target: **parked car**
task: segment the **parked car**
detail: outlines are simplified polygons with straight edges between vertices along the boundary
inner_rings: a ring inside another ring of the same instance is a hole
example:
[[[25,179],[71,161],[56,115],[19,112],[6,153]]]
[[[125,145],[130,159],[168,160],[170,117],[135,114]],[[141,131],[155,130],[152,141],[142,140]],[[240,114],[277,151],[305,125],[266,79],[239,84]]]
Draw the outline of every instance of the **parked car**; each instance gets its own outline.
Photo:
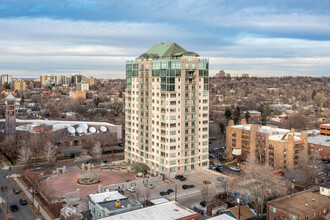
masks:
[[[13,193],[15,194],[19,194],[19,190],[15,188],[13,188]]]
[[[213,165],[209,165],[209,169],[215,170],[217,168]]]
[[[207,205],[207,202],[205,201],[201,201],[200,204],[203,208],[204,207]]]
[[[223,168],[221,167],[216,167],[215,171],[216,170],[218,172],[223,172]]]
[[[154,185],[152,184],[145,184],[145,187],[152,189],[154,188]]]
[[[182,188],[183,190],[191,188],[188,186],[190,185],[182,185]]]
[[[220,162],[219,162],[214,165],[219,166],[221,167],[223,164]]]
[[[14,204],[10,206],[11,211],[14,212],[15,212],[19,210],[18,206],[15,204]]]
[[[168,193],[164,191],[163,191],[159,193],[161,194],[159,195],[163,196],[168,195]]]
[[[135,187],[127,187],[127,189],[126,187],[127,191],[131,192],[135,192]]]
[[[330,163],[330,159],[323,159],[323,163],[325,164],[329,164]]]
[[[176,174],[175,179],[179,179],[183,177],[183,175],[177,175]]]
[[[217,157],[213,154],[209,154],[209,158],[215,158]]]
[[[208,185],[206,184],[211,184],[211,182],[207,180],[205,180],[204,179],[203,184]]]
[[[234,171],[239,172],[240,172],[240,168],[239,168],[235,166],[231,166],[228,168]]]
[[[175,179],[179,179],[181,181],[185,181],[186,179],[187,178],[182,175],[177,175],[176,177],[175,175]]]
[[[169,194],[173,193],[175,191],[172,189],[168,189],[166,192]]]
[[[124,195],[124,191],[120,188],[117,189],[117,190],[120,194]]]
[[[27,200],[23,198],[21,199],[20,200],[20,204],[23,205],[27,205]]]
[[[1,169],[4,170],[11,170],[11,167],[9,166],[5,166]]]

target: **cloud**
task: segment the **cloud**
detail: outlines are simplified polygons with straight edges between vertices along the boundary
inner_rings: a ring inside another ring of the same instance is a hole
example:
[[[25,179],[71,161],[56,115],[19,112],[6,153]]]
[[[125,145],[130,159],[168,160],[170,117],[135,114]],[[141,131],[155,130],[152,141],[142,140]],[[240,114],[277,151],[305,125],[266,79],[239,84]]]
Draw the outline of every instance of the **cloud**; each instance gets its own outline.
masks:
[[[273,1],[243,0],[232,1],[226,0],[217,1],[209,0],[201,1],[195,0],[161,1],[156,3],[152,0],[141,1],[115,0],[111,1],[101,0],[71,0],[55,1],[47,0],[43,1],[31,0],[22,1],[14,0],[2,0],[0,4],[0,27],[1,31],[0,46],[0,73],[29,74],[66,72],[86,72],[109,76],[124,76],[125,60],[137,57],[158,42],[175,42],[188,50],[195,51],[205,57],[210,57],[210,63],[213,73],[219,69],[223,69],[233,72],[297,74],[305,73],[326,74],[330,66],[330,14],[328,10],[330,2],[319,0],[318,4],[305,0],[288,1],[284,0]]]

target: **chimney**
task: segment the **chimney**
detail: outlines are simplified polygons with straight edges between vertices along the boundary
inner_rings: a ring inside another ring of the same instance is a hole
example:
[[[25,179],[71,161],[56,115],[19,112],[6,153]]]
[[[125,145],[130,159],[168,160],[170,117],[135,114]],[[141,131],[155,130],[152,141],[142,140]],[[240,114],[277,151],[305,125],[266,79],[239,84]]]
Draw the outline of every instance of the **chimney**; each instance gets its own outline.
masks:
[[[241,125],[246,125],[246,119],[241,119]]]
[[[293,182],[291,188],[292,189],[292,193],[296,192],[295,191],[295,186]]]
[[[295,129],[291,129],[290,132],[290,133],[294,135],[295,131]]]
[[[233,120],[229,120],[228,125],[229,126],[234,126],[234,121]]]

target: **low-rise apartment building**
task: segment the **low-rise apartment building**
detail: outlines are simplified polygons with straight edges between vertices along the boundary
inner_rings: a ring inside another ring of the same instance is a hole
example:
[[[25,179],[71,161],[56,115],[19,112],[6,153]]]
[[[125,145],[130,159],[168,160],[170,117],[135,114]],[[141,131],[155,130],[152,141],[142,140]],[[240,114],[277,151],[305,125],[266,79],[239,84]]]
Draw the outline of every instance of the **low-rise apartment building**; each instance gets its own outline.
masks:
[[[289,130],[271,126],[263,126],[251,124],[246,124],[246,122],[243,118],[240,125],[234,125],[233,121],[230,121],[226,131],[226,140],[227,156],[240,156],[244,161],[249,155],[252,159],[256,159],[263,164],[266,164],[278,169],[292,168],[299,163],[299,157],[305,155],[307,156],[308,149],[307,140],[307,134],[296,133],[294,129]]]
[[[267,202],[267,220],[312,220],[321,220],[326,219],[326,216],[329,215],[330,207],[330,184],[323,186],[319,187],[280,198]]]
[[[321,124],[320,127],[320,135],[330,136],[330,124]]]
[[[330,159],[330,137],[328,136],[320,135],[316,135],[314,136],[309,136],[308,139],[308,151],[309,155],[313,155],[317,157],[319,158],[317,159],[321,159],[325,160]]]
[[[176,220],[199,220],[199,214],[185,207],[174,201],[164,203],[141,209],[112,216],[102,219],[105,220],[124,220],[122,219],[129,220],[155,220],[153,219],[162,220],[169,220],[167,219]]]
[[[116,191],[111,191],[113,192],[107,192],[95,194],[90,194],[89,197],[90,198],[89,203],[89,209],[93,217],[94,220],[99,219],[123,213],[128,212],[142,208],[142,204],[135,200],[129,199],[125,196]]]
[[[87,92],[85,91],[70,91],[69,94],[70,98],[77,99],[86,99],[87,95]]]

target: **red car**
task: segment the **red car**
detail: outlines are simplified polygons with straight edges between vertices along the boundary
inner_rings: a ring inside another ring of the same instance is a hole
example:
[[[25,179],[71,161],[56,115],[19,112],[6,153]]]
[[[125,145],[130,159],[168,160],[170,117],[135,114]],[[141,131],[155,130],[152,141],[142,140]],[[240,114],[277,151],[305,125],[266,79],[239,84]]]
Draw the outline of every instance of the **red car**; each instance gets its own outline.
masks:
[[[282,171],[277,171],[275,172],[273,173],[279,176],[284,176],[284,172]]]
[[[19,194],[19,190],[15,188],[13,190],[14,195],[15,194]]]

